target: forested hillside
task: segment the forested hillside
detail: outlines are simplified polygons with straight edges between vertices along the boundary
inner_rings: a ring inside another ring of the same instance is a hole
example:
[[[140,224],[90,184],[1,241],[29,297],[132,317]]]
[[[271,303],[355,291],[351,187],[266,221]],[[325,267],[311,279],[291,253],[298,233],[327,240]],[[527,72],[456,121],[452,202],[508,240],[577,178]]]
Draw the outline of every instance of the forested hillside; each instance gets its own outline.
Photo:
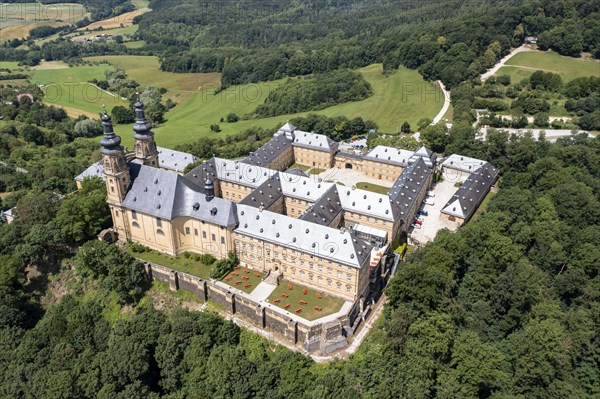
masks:
[[[522,43],[527,35],[539,35],[540,46],[568,55],[578,55],[582,52],[591,52],[596,58],[600,57],[598,38],[600,27],[600,6],[596,0],[528,0],[524,2],[513,0],[490,1],[484,0],[414,1],[400,0],[358,0],[335,2],[304,0],[266,2],[241,2],[237,1],[199,2],[192,0],[155,0],[150,3],[152,12],[136,17],[139,28],[136,36],[146,44],[140,48],[129,48],[114,42],[77,44],[64,39],[57,39],[41,45],[29,44],[29,50],[15,49],[7,41],[0,50],[0,59],[26,62],[34,64],[40,60],[68,59],[101,54],[144,54],[160,56],[162,70],[176,72],[222,72],[223,86],[278,79],[283,77],[321,73],[342,68],[355,68],[381,62],[389,70],[401,65],[418,70],[428,80],[441,79],[449,87],[472,78],[491,66],[512,47]]]

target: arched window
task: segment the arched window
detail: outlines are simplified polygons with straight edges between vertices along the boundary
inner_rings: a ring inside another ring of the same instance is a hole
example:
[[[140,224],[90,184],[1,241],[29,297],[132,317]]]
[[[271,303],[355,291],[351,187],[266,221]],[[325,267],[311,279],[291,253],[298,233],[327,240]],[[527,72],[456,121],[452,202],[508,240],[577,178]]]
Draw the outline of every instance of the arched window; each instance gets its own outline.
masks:
[[[132,224],[133,227],[140,228],[139,224],[135,221],[133,221]]]
[[[157,229],[157,231],[156,231],[158,235],[164,236],[164,233],[162,229]]]

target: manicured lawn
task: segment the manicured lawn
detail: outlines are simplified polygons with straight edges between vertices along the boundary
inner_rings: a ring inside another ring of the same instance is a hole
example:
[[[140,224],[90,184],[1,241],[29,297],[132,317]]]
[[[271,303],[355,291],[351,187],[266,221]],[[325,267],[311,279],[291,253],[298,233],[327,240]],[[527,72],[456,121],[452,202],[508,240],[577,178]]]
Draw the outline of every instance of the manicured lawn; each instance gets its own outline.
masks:
[[[264,276],[264,273],[242,267],[237,266],[234,271],[233,271],[223,278],[221,281],[235,288],[247,293],[251,293],[262,280]]]
[[[182,256],[174,257],[152,250],[148,250],[142,253],[134,252],[129,248],[128,249],[133,256],[146,261],[154,263],[205,279],[210,279],[210,271],[212,267],[211,265],[206,265],[199,261]]]
[[[147,56],[95,56],[85,60],[105,60],[126,71],[129,76],[143,85],[152,85],[169,89],[166,95],[179,104],[165,115],[166,122],[154,128],[157,142],[161,146],[172,147],[178,144],[198,140],[205,137],[214,138],[222,138],[228,135],[238,133],[252,127],[271,128],[284,125],[290,118],[306,116],[310,113],[322,114],[330,117],[344,115],[349,118],[360,117],[373,120],[378,124],[381,131],[397,132],[404,121],[414,125],[423,117],[433,118],[443,105],[443,96],[436,85],[424,81],[421,75],[416,71],[402,68],[390,75],[383,75],[381,63],[358,69],[372,86],[374,94],[370,97],[360,101],[344,103],[321,110],[266,118],[247,119],[232,123],[220,122],[221,118],[232,112],[240,116],[250,115],[265,99],[272,90],[285,80],[233,86],[215,95],[215,89],[220,86],[220,73],[178,74],[160,71],[157,57]],[[219,124],[222,131],[217,133],[210,131],[211,124]],[[132,146],[132,141],[124,138],[124,145]]]
[[[312,175],[317,175],[321,173],[326,171],[328,169],[322,169],[314,167],[314,168],[311,169],[309,173]]]
[[[360,182],[356,184],[357,188],[381,194],[388,194],[390,189],[391,188],[377,185],[370,183],[364,182]]]
[[[517,54],[507,61],[506,66],[502,67],[495,75],[500,75],[505,74],[511,76],[511,82],[516,83],[523,79],[528,77],[537,70],[541,70],[548,71],[560,74],[564,82],[572,80],[578,77],[589,76],[600,76],[600,62],[578,58],[563,56],[551,51],[541,52],[523,52]]]
[[[314,320],[339,311],[344,303],[343,299],[330,296],[318,291],[313,290],[301,285],[284,280],[282,280],[266,301],[272,304],[308,320]],[[299,301],[306,301],[307,305],[302,305]],[[301,312],[296,313],[296,309],[302,309]],[[287,304],[291,305],[286,310],[285,307]],[[322,308],[319,312],[315,307]],[[321,298],[316,297],[318,292]],[[291,284],[292,290],[288,289]],[[287,298],[281,295],[287,295]],[[279,303],[275,303],[278,299]]]
[[[306,170],[310,169],[310,166],[303,165],[299,164],[292,164],[288,169],[288,170],[297,168],[303,171],[308,171]]]

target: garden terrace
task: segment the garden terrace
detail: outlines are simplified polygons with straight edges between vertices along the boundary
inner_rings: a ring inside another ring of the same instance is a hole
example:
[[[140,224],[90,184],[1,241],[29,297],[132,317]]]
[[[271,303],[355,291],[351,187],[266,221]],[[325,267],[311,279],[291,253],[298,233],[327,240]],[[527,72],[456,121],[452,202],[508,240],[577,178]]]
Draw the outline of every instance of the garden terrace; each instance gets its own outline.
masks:
[[[224,283],[242,291],[249,294],[258,286],[264,277],[264,273],[238,266],[236,266],[233,271],[226,275],[221,281]]]
[[[330,296],[318,291],[310,289],[304,286],[290,282],[283,279],[267,299],[268,302],[278,307],[303,318],[310,321],[321,318],[339,311],[344,303],[343,299]]]

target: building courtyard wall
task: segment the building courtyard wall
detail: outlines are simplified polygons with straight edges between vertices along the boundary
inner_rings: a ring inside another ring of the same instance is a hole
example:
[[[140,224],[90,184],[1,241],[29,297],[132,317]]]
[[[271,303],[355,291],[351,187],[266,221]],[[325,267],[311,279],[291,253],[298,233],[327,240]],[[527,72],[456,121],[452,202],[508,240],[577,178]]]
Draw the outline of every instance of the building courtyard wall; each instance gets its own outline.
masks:
[[[172,291],[183,290],[193,293],[201,301],[212,301],[224,309],[226,313],[241,318],[267,333],[274,338],[290,344],[295,345],[308,352],[320,351],[324,353],[328,353],[347,346],[348,342],[347,338],[362,320],[355,316],[350,319],[347,314],[331,319],[326,318],[323,322],[316,321],[312,322],[293,319],[280,309],[256,302],[248,296],[238,292],[234,292],[227,287],[215,281],[209,281],[145,261],[144,265],[148,278],[168,284]],[[354,314],[357,312],[348,312]]]

